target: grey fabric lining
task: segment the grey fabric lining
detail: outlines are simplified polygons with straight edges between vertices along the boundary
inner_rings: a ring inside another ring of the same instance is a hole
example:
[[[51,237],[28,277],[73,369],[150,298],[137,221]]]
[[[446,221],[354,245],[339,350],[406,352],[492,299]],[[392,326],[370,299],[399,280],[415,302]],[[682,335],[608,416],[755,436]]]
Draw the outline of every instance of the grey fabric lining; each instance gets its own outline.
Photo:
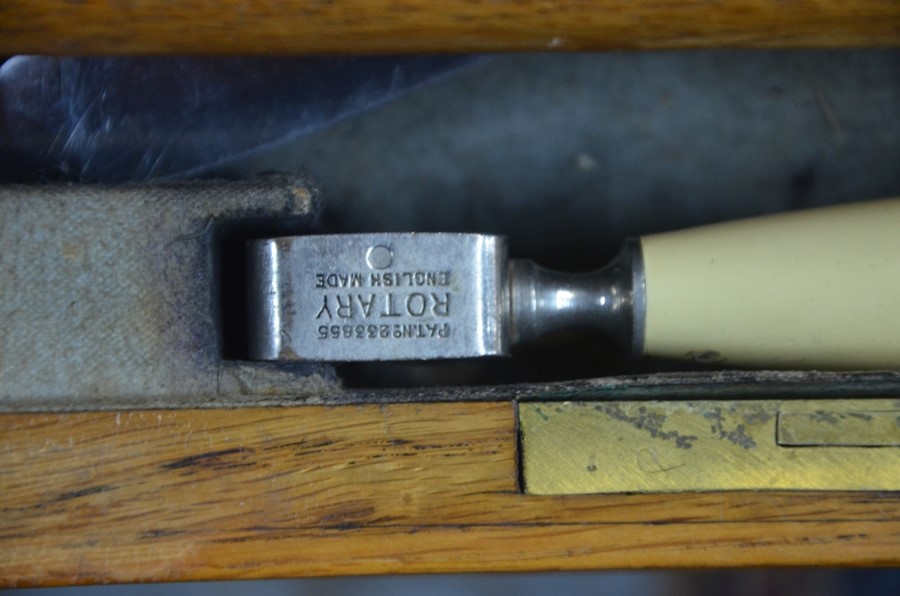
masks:
[[[246,182],[200,182],[150,186],[11,186],[0,191],[0,409],[54,409],[113,403],[123,406],[148,407],[221,399],[235,403],[255,395],[313,396],[340,390],[332,368],[318,365],[279,366],[223,359],[219,278],[234,263],[220,262],[217,233],[231,222],[258,222],[263,228],[283,233],[301,233],[310,226],[317,211],[317,192],[306,179],[288,176],[269,176]]]

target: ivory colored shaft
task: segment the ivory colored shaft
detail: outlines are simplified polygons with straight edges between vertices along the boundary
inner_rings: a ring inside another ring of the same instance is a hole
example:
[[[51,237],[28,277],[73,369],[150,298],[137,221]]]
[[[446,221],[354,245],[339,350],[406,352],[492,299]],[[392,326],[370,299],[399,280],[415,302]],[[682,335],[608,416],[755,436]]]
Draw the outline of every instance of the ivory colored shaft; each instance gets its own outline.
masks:
[[[644,355],[690,358],[734,366],[817,369],[900,369],[900,198],[770,216],[641,238],[646,282],[646,319]]]

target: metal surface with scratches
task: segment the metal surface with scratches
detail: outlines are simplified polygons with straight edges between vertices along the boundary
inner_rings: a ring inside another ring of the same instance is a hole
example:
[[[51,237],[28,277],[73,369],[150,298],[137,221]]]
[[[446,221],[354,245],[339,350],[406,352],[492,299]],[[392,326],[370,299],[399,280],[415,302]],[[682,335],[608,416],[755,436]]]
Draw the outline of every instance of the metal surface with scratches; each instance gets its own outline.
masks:
[[[775,400],[744,400],[580,402],[526,402],[519,405],[524,490],[532,494],[565,494],[750,490],[900,490],[900,401],[895,399]]]
[[[476,234],[435,234],[397,233],[389,234],[334,235],[257,240],[249,245],[248,303],[250,357],[263,360],[304,360],[343,361],[443,359],[505,355],[509,341],[507,330],[506,243],[502,237]]]

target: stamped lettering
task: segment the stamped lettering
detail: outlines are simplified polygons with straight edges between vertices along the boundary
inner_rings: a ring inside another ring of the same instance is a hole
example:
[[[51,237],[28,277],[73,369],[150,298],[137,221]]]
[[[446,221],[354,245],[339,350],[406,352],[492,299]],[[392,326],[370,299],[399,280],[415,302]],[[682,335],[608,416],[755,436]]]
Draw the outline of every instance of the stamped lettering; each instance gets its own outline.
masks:
[[[315,273],[312,280],[314,289],[319,290],[314,317],[318,340],[387,340],[444,339],[450,337],[454,295],[451,290],[452,274],[450,270],[434,271],[420,271],[377,272]]]

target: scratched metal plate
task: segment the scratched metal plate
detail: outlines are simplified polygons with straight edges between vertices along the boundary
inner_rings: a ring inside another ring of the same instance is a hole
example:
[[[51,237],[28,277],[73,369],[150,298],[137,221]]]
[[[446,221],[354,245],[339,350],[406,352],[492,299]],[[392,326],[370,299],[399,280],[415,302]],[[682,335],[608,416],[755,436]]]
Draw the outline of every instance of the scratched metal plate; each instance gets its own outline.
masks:
[[[888,399],[840,400],[673,401],[585,402],[523,402],[519,407],[524,488],[530,494],[564,494],[746,490],[900,490],[900,401]]]
[[[501,355],[506,353],[506,245],[502,237],[476,234],[418,233],[380,233],[368,234],[303,236],[262,240],[250,244],[250,358],[266,360],[363,361],[443,359]]]

